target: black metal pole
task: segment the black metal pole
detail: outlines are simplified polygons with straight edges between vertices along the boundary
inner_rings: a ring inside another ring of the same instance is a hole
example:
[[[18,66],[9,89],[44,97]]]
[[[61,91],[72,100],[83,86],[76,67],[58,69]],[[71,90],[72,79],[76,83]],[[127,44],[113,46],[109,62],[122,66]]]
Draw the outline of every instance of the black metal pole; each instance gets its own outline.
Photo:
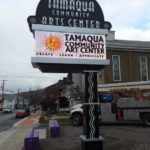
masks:
[[[85,101],[83,105],[83,134],[81,137],[81,149],[84,150],[93,150],[94,147],[94,150],[102,150],[103,148],[103,138],[99,136],[99,121],[98,106],[99,102],[98,104],[97,86],[97,72],[85,72]]]

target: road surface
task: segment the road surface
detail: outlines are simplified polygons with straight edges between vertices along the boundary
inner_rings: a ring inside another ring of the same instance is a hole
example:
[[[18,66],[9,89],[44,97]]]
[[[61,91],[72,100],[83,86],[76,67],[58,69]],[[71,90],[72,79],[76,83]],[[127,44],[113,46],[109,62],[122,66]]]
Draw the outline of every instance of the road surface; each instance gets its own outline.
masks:
[[[1,112],[0,117],[0,132],[4,131],[12,127],[13,125],[14,124],[19,121],[20,121],[20,117],[19,119],[17,118],[16,120],[15,115],[15,113],[3,114]]]

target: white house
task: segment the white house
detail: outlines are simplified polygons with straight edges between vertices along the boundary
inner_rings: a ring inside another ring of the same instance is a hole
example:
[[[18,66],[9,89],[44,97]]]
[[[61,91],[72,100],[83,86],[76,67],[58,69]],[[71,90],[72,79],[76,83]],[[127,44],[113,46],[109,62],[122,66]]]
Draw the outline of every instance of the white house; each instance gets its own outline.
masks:
[[[14,109],[15,108],[16,100],[16,95],[14,94],[8,94],[4,96],[3,108],[9,108]]]

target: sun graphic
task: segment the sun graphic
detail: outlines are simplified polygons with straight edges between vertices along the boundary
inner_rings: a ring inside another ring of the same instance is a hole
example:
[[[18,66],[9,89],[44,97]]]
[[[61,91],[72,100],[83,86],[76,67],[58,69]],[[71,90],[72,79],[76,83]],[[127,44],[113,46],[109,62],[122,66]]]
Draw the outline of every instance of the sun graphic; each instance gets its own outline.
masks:
[[[61,39],[57,36],[55,35],[51,35],[47,37],[45,41],[45,45],[48,50],[53,51],[59,51],[61,49],[62,43]]]

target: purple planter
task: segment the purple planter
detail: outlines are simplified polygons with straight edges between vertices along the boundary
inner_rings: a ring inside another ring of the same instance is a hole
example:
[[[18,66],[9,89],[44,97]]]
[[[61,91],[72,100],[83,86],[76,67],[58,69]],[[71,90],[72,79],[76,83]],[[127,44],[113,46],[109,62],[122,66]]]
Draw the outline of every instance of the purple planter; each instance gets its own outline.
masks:
[[[25,150],[32,150],[32,136],[33,132],[32,134],[33,131],[29,131],[25,136],[24,141]]]
[[[39,131],[37,130],[31,130],[33,131],[29,131],[26,135],[24,139],[24,144],[25,150],[39,150]]]
[[[39,150],[39,131],[38,130],[34,130],[33,137],[32,135],[33,142],[32,140],[33,149],[31,150]]]
[[[59,122],[58,124],[57,120],[50,120],[49,124],[50,136],[53,137],[59,137],[60,135],[60,131]]]

